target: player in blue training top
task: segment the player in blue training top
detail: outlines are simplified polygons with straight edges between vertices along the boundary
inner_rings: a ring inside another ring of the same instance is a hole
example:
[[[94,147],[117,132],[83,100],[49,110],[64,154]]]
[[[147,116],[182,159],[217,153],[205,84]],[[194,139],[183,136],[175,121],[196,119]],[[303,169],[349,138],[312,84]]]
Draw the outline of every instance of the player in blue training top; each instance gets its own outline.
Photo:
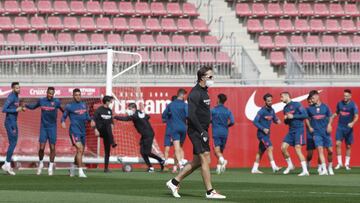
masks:
[[[225,172],[228,161],[224,159],[223,154],[227,140],[228,136],[228,128],[234,125],[235,121],[234,122],[234,117],[231,111],[227,108],[224,105],[227,99],[226,95],[224,94],[219,94],[218,97],[218,105],[214,107],[211,111],[211,118],[214,145],[215,145],[214,150],[216,155],[218,159],[217,169],[216,170],[217,174],[219,174]]]
[[[181,88],[177,93],[177,97],[174,101],[169,104],[163,113],[163,116],[167,114],[167,121],[170,126],[170,135],[174,146],[175,156],[175,162],[181,170],[186,163],[186,160],[184,160],[184,153],[182,147],[186,137],[186,133],[187,129],[186,121],[188,114],[188,108],[187,103],[185,103],[186,90]],[[173,169],[173,173],[177,171],[176,164]]]
[[[8,96],[5,102],[3,107],[2,112],[7,114],[6,115],[5,121],[4,123],[8,138],[9,146],[7,151],[5,163],[2,166],[2,170],[6,172],[7,174],[11,175],[15,175],[15,173],[12,168],[11,165],[12,156],[16,146],[18,138],[18,129],[17,122],[18,112],[25,111],[26,109],[20,102],[19,98],[20,90],[20,86],[18,82],[13,82],[11,85],[12,91]]]
[[[77,152],[74,158],[74,164],[71,165],[70,172],[71,177],[75,176],[75,168],[77,165],[79,173],[79,177],[83,178],[87,177],[84,172],[82,166],[83,166],[82,159],[84,152],[86,136],[86,123],[91,120],[91,127],[95,128],[95,123],[89,115],[88,108],[85,102],[81,101],[81,93],[80,89],[73,89],[73,96],[74,102],[70,103],[65,106],[64,113],[61,120],[62,126],[65,130],[66,126],[65,121],[68,116],[70,119],[70,124],[69,133],[72,143],[76,148]]]
[[[296,154],[301,162],[302,172],[297,176],[309,176],[309,172],[308,172],[305,158],[302,152],[302,145],[305,145],[304,128],[304,121],[308,116],[306,111],[304,107],[298,102],[291,101],[290,93],[286,92],[281,92],[281,101],[286,104],[283,111],[284,115],[284,123],[289,126],[289,131],[287,135],[286,135],[284,139],[281,147],[283,155],[287,162],[288,166],[283,173],[287,175],[290,171],[295,169],[290,157],[288,150],[289,146],[295,147]]]
[[[342,163],[341,146],[342,143],[345,139],[346,149],[345,164],[346,170],[350,170],[350,162],[351,146],[353,143],[353,125],[357,122],[358,118],[358,107],[351,99],[352,94],[350,89],[344,89],[344,99],[337,104],[336,111],[333,115],[335,117],[339,115],[338,124],[336,132],[336,148],[338,165],[334,169],[340,169],[343,165]]]
[[[306,122],[309,132],[313,134],[313,138],[314,142],[319,154],[319,158],[321,162],[321,170],[318,175],[334,175],[332,167],[332,156],[333,152],[332,147],[332,143],[330,134],[332,130],[332,122],[333,118],[331,114],[330,110],[327,105],[323,104],[320,100],[318,90],[313,90],[308,94],[311,98],[313,105],[307,108],[308,118]],[[328,168],[327,170],[324,152],[324,148],[326,148],[328,153]]]
[[[48,87],[47,92],[47,96],[43,98],[38,99],[36,103],[30,104],[25,105],[27,109],[35,110],[39,107],[41,108],[41,116],[40,135],[39,140],[40,146],[38,154],[39,156],[39,165],[37,171],[37,175],[40,175],[44,166],[43,163],[44,152],[47,140],[49,141],[50,149],[50,161],[48,169],[48,174],[49,176],[53,175],[54,163],[55,156],[56,152],[55,151],[55,147],[57,136],[57,119],[58,109],[60,109],[63,113],[63,109],[61,108],[61,104],[59,99],[54,98],[55,91],[55,87]]]
[[[256,159],[252,168],[251,173],[256,174],[260,174],[264,173],[259,170],[258,169],[260,161],[262,157],[266,150],[267,150],[268,155],[271,166],[274,173],[279,171],[281,169],[276,164],[273,157],[273,148],[272,143],[270,139],[270,130],[272,122],[279,124],[281,123],[280,119],[276,115],[275,111],[272,107],[272,102],[273,96],[268,93],[263,96],[263,100],[265,101],[265,106],[260,109],[257,114],[253,122],[257,129],[257,136],[259,143],[258,151],[256,155]]]

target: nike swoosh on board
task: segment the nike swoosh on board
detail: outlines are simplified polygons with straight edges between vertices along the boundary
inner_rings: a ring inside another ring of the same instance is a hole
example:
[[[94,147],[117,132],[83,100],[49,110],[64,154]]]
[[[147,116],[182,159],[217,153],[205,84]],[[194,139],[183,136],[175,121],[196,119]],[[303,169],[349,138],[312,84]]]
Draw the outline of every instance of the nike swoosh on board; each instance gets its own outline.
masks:
[[[11,90],[2,91],[0,88],[0,96],[3,96],[11,92],[13,90],[9,89]]]

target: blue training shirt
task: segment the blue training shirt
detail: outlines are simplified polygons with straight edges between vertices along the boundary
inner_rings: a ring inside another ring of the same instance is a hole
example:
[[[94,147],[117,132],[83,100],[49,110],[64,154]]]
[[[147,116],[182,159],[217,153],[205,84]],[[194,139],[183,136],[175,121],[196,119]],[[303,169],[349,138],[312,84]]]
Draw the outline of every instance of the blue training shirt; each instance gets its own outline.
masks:
[[[86,134],[86,121],[90,121],[91,120],[86,103],[81,101],[82,102],[77,102],[73,101],[75,102],[70,103],[65,106],[64,113],[62,117],[61,122],[64,122],[69,115],[70,119],[70,133],[84,135]]]
[[[295,118],[291,119],[287,119],[285,120],[285,124],[289,125],[289,129],[291,130],[295,130],[300,128],[304,128],[304,122],[302,121],[308,117],[307,113],[305,109],[301,104],[302,103],[290,101],[288,104],[286,104],[283,111],[284,115],[289,114],[293,114]]]
[[[233,125],[234,125],[234,117],[231,111],[223,105],[221,104],[219,104],[211,110],[211,114],[212,120],[211,119],[213,134],[214,137],[227,137],[228,135],[228,128]],[[230,120],[230,123],[227,122]]]
[[[19,99],[18,94],[14,93],[16,92],[11,92],[8,96],[4,104],[2,111],[2,112],[7,114],[6,115],[5,121],[10,122],[16,124],[17,120],[18,113],[16,110],[19,106]]]
[[[279,119],[276,115],[274,109],[271,107],[264,106],[258,111],[256,116],[254,120],[253,119],[253,124],[257,127],[258,131],[257,130],[258,134],[262,135],[266,135],[263,130],[265,129],[265,128],[270,130],[270,129],[272,122],[276,123]]]
[[[315,104],[308,107],[307,109],[307,113],[309,117],[311,127],[316,131],[321,131],[326,130],[329,123],[329,120],[332,115],[330,110],[327,105],[326,105],[322,103],[319,105]]]
[[[167,127],[174,130],[181,130],[186,131],[186,120],[188,116],[188,105],[182,100],[176,99],[169,104],[164,111],[162,115],[163,121],[165,120],[167,123]]]
[[[42,98],[40,98],[36,103],[32,104],[28,104],[27,103],[26,108],[33,110],[39,107],[41,108],[41,127],[44,128],[56,128],[57,124],[57,119],[58,109],[61,108],[61,103],[59,99],[53,98],[50,100],[46,97]]]
[[[338,124],[339,126],[343,127],[347,127],[349,123],[351,123],[352,122],[355,115],[358,114],[358,108],[356,104],[352,101],[345,103],[344,101],[340,101],[337,105],[336,109],[336,113],[339,115]]]

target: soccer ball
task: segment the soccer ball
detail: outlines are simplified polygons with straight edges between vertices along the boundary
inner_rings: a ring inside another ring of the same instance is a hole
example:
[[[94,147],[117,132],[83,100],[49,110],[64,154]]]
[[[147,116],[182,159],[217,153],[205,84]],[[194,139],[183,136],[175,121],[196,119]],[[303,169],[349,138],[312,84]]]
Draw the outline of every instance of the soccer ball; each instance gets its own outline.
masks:
[[[128,164],[125,164],[125,166],[124,164],[122,168],[123,172],[132,172],[132,166]]]

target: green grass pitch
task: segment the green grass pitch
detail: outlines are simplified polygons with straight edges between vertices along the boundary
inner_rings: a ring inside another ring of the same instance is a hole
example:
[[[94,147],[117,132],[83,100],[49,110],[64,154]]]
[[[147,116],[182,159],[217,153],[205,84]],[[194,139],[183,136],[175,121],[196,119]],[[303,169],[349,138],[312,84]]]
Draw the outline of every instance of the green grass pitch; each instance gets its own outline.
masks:
[[[62,203],[69,202],[83,203],[128,202],[149,202],[153,203],[164,202],[209,202],[204,197],[205,192],[199,171],[194,173],[181,183],[180,191],[181,199],[173,199],[164,183],[174,175],[169,172],[151,174],[138,171],[127,173],[114,169],[112,174],[105,174],[100,170],[87,170],[88,179],[80,179],[76,177],[70,178],[65,170],[55,170],[56,174],[51,177],[47,176],[47,170],[40,176],[35,176],[35,170],[18,171],[16,176],[0,175],[0,202],[53,203],[58,202]],[[318,176],[313,169],[311,177],[297,177],[298,170],[289,175],[272,174],[269,169],[265,169],[265,174],[259,175],[251,175],[248,169],[229,170],[224,174],[212,176],[214,187],[223,194],[227,195],[227,199],[220,202],[260,202],[273,203],[289,202],[293,203],[302,202],[310,203],[351,202],[360,203],[360,168],[354,168],[350,171],[341,170],[335,172],[336,176]]]

